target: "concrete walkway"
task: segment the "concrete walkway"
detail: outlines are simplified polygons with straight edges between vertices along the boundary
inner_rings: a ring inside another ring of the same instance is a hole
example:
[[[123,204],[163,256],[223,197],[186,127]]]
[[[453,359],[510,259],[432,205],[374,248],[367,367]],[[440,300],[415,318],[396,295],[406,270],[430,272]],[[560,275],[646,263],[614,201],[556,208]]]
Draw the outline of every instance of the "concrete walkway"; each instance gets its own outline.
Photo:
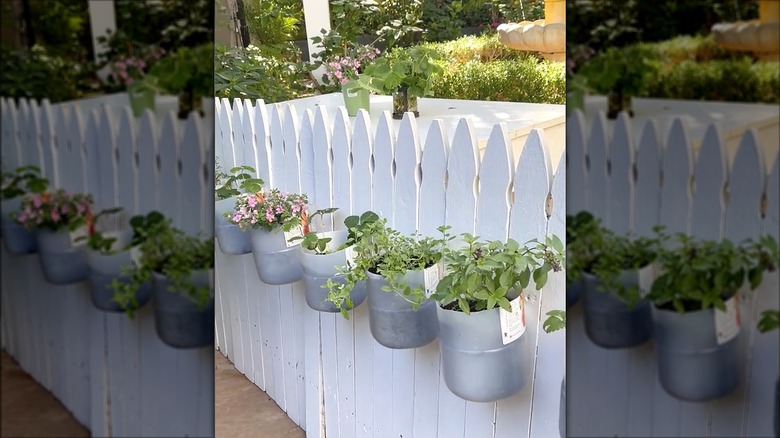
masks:
[[[274,401],[236,369],[220,351],[215,350],[215,424],[216,438],[305,438],[305,433],[300,427],[296,426]]]
[[[34,437],[38,438],[51,437],[85,438],[90,437],[89,431],[78,422],[52,394],[36,382],[3,350],[0,364],[2,411],[0,415],[1,420],[0,437]]]

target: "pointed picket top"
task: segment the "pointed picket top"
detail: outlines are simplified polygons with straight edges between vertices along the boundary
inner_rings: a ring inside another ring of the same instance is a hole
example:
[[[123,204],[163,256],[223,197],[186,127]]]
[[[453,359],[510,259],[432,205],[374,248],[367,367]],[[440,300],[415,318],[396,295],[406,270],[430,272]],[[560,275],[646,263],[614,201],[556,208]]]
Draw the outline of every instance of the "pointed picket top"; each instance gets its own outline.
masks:
[[[313,141],[314,159],[315,179],[317,182],[314,193],[307,193],[309,201],[313,205],[331,205],[332,201],[332,192],[331,169],[332,165],[331,140],[331,135],[329,119],[327,111],[322,105],[315,110],[313,126]]]
[[[176,126],[177,120],[174,114],[170,113],[165,118],[161,127],[158,145],[159,165],[158,171],[159,179],[159,211],[167,217],[172,219],[174,226],[180,227],[182,214],[179,203],[179,190],[180,170],[178,156],[179,152],[177,147],[179,137]]]
[[[83,152],[85,164],[85,174],[89,193],[92,193],[96,201],[99,199],[100,181],[100,160],[99,126],[100,116],[97,109],[90,109],[84,115],[84,126],[85,128],[83,140]]]
[[[728,180],[729,188],[729,193],[725,217],[724,238],[737,242],[750,238],[754,239],[758,238],[761,232],[761,206],[765,182],[765,166],[755,130],[751,127],[743,135],[736,153]]]
[[[142,214],[146,214],[154,210],[158,209],[159,202],[160,180],[158,164],[158,153],[159,143],[157,134],[158,130],[156,118],[148,115],[144,115],[137,121],[138,125],[137,148],[137,159],[136,176],[138,183],[138,202],[137,209],[133,213]],[[131,206],[125,206],[126,209]]]
[[[560,160],[553,176],[551,195],[550,210],[548,210],[549,217],[548,224],[548,235],[557,235],[565,246],[566,242],[565,236],[566,234],[566,216],[567,212],[566,207],[567,173],[567,167],[564,160]]]
[[[201,231],[207,231],[201,227],[209,219],[213,218],[213,202],[208,203],[210,212],[206,216],[206,208],[202,205],[205,191],[207,187],[202,167],[205,157],[205,149],[202,145],[202,135],[197,113],[192,112],[184,123],[184,129],[181,135],[181,145],[178,152],[181,165],[180,171],[179,202],[179,212],[180,228],[189,234],[196,234]],[[209,191],[213,193],[212,183],[208,182]]]
[[[339,107],[336,111],[333,128],[332,143],[333,160],[332,165],[333,205],[316,205],[317,208],[335,207],[340,208],[336,212],[323,218],[323,222],[334,225],[343,224],[344,219],[348,216],[351,204],[351,175],[350,156],[352,147],[351,142],[351,126],[349,117],[344,107]]]
[[[511,204],[511,192],[512,188],[514,157],[504,124],[495,124],[491,132],[479,169],[479,191],[477,199],[475,233],[484,239],[505,241],[508,235],[509,215]]]
[[[372,195],[371,197],[373,174],[372,169],[373,139],[371,132],[371,123],[369,114],[366,111],[360,110],[354,121],[352,139],[352,184],[351,188],[352,192],[351,198],[352,202],[350,213],[358,215],[372,209]]]
[[[394,195],[393,191],[394,185],[394,165],[393,161],[395,144],[394,143],[393,124],[389,111],[383,111],[378,123],[375,136],[373,156],[374,158],[374,165],[372,191],[372,198],[373,211],[381,217],[386,218],[390,227],[394,227],[393,218],[394,205],[393,203]]]
[[[692,156],[687,130],[681,119],[675,119],[671,126],[662,160],[663,177],[661,197],[660,225],[666,226],[666,231],[671,234],[682,233],[689,234],[691,204]]]
[[[109,204],[114,207],[116,200],[116,175],[115,152],[118,136],[113,124],[108,121],[116,115],[105,107],[94,109],[94,116],[98,131],[96,139],[98,143],[91,150],[96,151],[97,156],[91,158],[97,167],[97,174],[98,184],[93,193],[96,201],[103,205]]]
[[[233,109],[238,118],[234,118],[234,123],[239,125],[243,123],[243,117],[245,102],[248,106],[250,104],[250,100],[238,99],[234,99],[233,104]]]
[[[315,164],[313,144],[313,139],[314,135],[312,125],[312,121],[313,115],[311,109],[305,109],[302,115],[300,138],[300,149],[301,153],[300,160],[300,170],[301,192],[307,194],[311,200],[316,190],[315,177]]]
[[[285,166],[284,174],[285,176],[285,187],[288,192],[300,193],[300,180],[299,175],[300,171],[299,167],[300,163],[299,136],[299,127],[297,111],[293,105],[287,105],[283,122],[282,131],[284,142]]]
[[[237,165],[247,165],[252,167],[257,171],[256,160],[254,153],[256,148],[255,143],[256,139],[254,134],[256,120],[255,115],[255,108],[250,105],[245,105],[241,126],[237,127],[241,134],[242,138],[242,142],[235,145],[234,150],[235,161]]]
[[[594,119],[592,125],[588,145],[589,180],[588,191],[589,210],[595,217],[600,218],[605,226],[609,226],[608,220],[609,202],[609,189],[608,180],[609,178],[607,164],[609,155],[608,146],[608,131],[606,119],[603,113],[599,112]]]
[[[137,129],[134,116],[129,106],[121,107],[118,115],[119,119],[117,141],[115,153],[116,171],[115,179],[116,181],[116,195],[115,202],[102,204],[101,207],[108,208],[119,206],[126,208],[134,208],[137,202],[137,195],[134,190],[128,190],[127,187],[135,187],[135,173],[132,165],[135,158],[135,153],[137,141]]]
[[[268,113],[269,120],[270,148],[270,166],[273,183],[268,188],[277,188],[281,190],[286,190],[285,162],[284,161],[284,144],[282,122],[282,117],[280,105],[272,105]]]
[[[616,121],[609,148],[610,171],[608,192],[609,196],[609,213],[607,221],[610,229],[621,235],[629,233],[633,227],[632,207],[634,203],[634,145],[630,119],[626,112],[621,112]]]
[[[33,142],[37,141],[40,152],[40,156],[48,173],[50,182],[54,188],[62,188],[62,182],[60,179],[61,167],[57,157],[60,146],[60,141],[65,142],[65,138],[59,138],[60,134],[57,131],[58,127],[66,127],[68,122],[66,107],[60,105],[54,108],[47,105],[42,109],[37,107],[33,100],[30,107],[29,129],[31,129],[30,138]]]
[[[479,159],[473,124],[471,118],[462,118],[457,124],[453,138],[447,164],[447,188],[445,201],[446,211],[446,224],[452,226],[451,233],[457,235],[464,233],[474,233],[477,193],[477,179]]]
[[[255,129],[254,148],[254,159],[256,164],[255,168],[257,173],[257,176],[265,182],[265,187],[273,187],[272,182],[271,166],[270,143],[270,138],[269,117],[266,105],[257,104],[255,111],[255,121],[254,125]]]
[[[18,111],[13,100],[3,98],[3,105],[0,111],[0,117],[2,117],[2,122],[0,127],[3,133],[2,143],[3,147],[3,154],[2,159],[4,164],[11,168],[19,167],[24,164],[24,156],[20,147],[19,136],[19,125]]]
[[[229,105],[220,100],[220,105],[217,106],[215,116],[216,131],[215,135],[217,140],[216,149],[216,157],[219,157],[220,166],[224,169],[229,167],[229,163],[227,160],[228,155],[227,150],[230,146],[230,140],[232,136],[232,111]]]
[[[780,153],[775,155],[774,164],[771,169],[766,182],[766,210],[763,222],[763,234],[769,234],[774,236],[775,240],[780,242]]]
[[[67,128],[66,134],[69,148],[68,151],[70,158],[72,164],[65,164],[62,169],[67,169],[67,173],[72,175],[73,180],[72,184],[79,192],[86,193],[90,193],[92,188],[88,176],[86,157],[85,138],[85,117],[81,110],[78,106],[74,106],[71,111],[70,122]]]
[[[513,181],[514,200],[510,211],[509,236],[522,244],[532,239],[543,239],[547,232],[547,216],[546,209],[549,195],[552,184],[551,160],[543,139],[543,131],[538,129],[531,129],[518,162]]]
[[[710,124],[706,130],[698,154],[694,170],[694,179],[691,226],[691,235],[697,238],[711,240],[720,240],[723,232],[724,194],[727,178],[726,163],[727,159],[722,138],[715,124]]]
[[[661,163],[662,152],[658,127],[653,119],[646,122],[643,128],[639,143],[636,159],[636,176],[633,231],[638,236],[649,237],[654,234],[653,228],[660,223]]]
[[[421,179],[420,166],[421,150],[417,128],[417,122],[413,113],[405,113],[402,119],[395,144],[394,159],[396,167],[393,192],[394,196],[393,222],[396,229],[405,234],[410,235],[418,231],[418,223],[420,212],[419,195]]]
[[[223,141],[223,159],[224,163],[221,164],[223,171],[227,172],[241,161],[240,155],[242,154],[241,147],[244,142],[244,135],[242,115],[242,107],[240,103],[240,99],[235,99],[233,106],[229,114],[230,121],[228,122],[230,130],[226,132],[226,136]]]
[[[433,120],[428,130],[426,141],[422,152],[421,165],[420,206],[424,206],[424,214],[419,215],[420,233],[426,236],[434,236],[438,234],[437,228],[445,223],[445,196],[447,184],[447,162],[449,149],[448,138],[442,120]]]
[[[581,111],[576,110],[566,119],[566,150],[565,157],[566,167],[568,186],[566,190],[566,210],[571,214],[575,214],[581,211],[589,209],[588,187],[589,183],[588,172],[586,164],[587,148],[587,131],[585,118]]]
[[[26,151],[24,159],[26,164],[32,164],[38,166],[44,176],[50,180],[50,184],[54,184],[54,176],[52,167],[47,167],[47,163],[41,146],[39,138],[35,133],[35,125],[31,111],[30,105],[27,99],[20,99],[19,106],[19,140],[23,151]]]

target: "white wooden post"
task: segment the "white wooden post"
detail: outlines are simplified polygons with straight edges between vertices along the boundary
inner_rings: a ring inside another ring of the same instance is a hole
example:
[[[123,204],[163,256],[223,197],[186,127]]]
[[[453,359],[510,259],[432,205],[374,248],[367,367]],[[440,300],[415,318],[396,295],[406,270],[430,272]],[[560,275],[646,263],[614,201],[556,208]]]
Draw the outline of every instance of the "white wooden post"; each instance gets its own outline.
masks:
[[[92,36],[95,61],[98,61],[100,55],[108,49],[105,45],[98,42],[98,37],[107,36],[109,29],[112,33],[116,30],[115,7],[114,1],[96,0],[89,0],[88,2],[90,21],[90,27]]]
[[[303,0],[303,5],[309,54],[309,61],[314,62],[313,54],[321,52],[322,45],[312,43],[311,38],[320,35],[321,29],[330,30],[330,13],[328,0]],[[316,79],[321,77],[324,69],[321,67],[313,72],[313,75]]]

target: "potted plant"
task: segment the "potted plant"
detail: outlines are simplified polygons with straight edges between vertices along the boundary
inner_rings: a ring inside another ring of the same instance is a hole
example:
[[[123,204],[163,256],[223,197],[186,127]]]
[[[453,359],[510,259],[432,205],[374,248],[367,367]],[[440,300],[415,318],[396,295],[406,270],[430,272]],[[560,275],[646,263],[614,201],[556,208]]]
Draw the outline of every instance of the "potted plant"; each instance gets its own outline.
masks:
[[[112,60],[109,64],[109,71],[108,76],[109,80],[125,87],[127,91],[130,104],[135,117],[140,117],[147,108],[154,111],[155,107],[155,95],[159,88],[154,77],[146,74],[150,66],[165,54],[165,49],[154,46],[146,47],[138,56],[127,54]]]
[[[766,236],[756,241],[746,241],[738,245],[728,240],[718,241],[699,240],[680,234],[677,246],[659,251],[657,263],[660,272],[646,298],[654,304],[655,338],[658,375],[662,387],[671,395],[687,401],[702,401],[714,399],[731,393],[740,384],[739,359],[737,346],[740,329],[738,292],[747,278],[750,289],[755,289],[761,283],[763,272],[775,270],[778,262],[778,247],[773,238]]]
[[[251,242],[247,233],[236,225],[227,220],[236,206],[236,196],[242,193],[256,193],[262,191],[263,180],[255,177],[255,169],[250,166],[238,166],[230,169],[230,174],[223,173],[218,165],[215,173],[216,183],[215,195],[217,199],[215,207],[215,233],[220,250],[224,253],[238,255],[251,253]]]
[[[360,109],[370,111],[370,93],[368,89],[357,87],[357,78],[365,69],[380,54],[380,50],[371,44],[360,44],[342,37],[336,30],[326,31],[322,29],[322,36],[314,36],[311,41],[316,44],[323,44],[324,51],[314,56],[321,59],[317,62],[317,67],[324,66],[323,83],[328,84],[335,84],[340,85],[349,117],[355,117]]]
[[[433,50],[421,47],[413,47],[405,50],[397,50],[375,60],[373,64],[366,67],[364,74],[359,75],[357,82],[351,89],[363,88],[380,94],[393,95],[393,111],[392,115],[394,119],[402,119],[405,112],[413,112],[415,116],[419,117],[417,97],[433,96],[433,79],[443,73],[443,68],[435,62],[440,56]]]
[[[584,287],[582,274],[585,267],[584,264],[590,257],[590,247],[586,245],[579,245],[575,244],[579,237],[587,238],[588,235],[598,230],[598,224],[592,214],[586,211],[582,211],[573,216],[569,214],[566,218],[566,236],[567,244],[566,251],[567,255],[566,284],[566,289],[567,307],[571,307],[579,301]]]
[[[780,311],[772,309],[763,311],[757,327],[762,334],[780,328]],[[780,436],[780,380],[779,378],[776,384],[775,399],[774,420],[773,424],[775,436]]]
[[[363,223],[354,247],[354,263],[341,269],[346,275],[343,283],[328,282],[328,299],[338,307],[346,300],[353,287],[364,279],[367,285],[370,329],[375,340],[385,347],[395,349],[416,348],[426,345],[438,336],[436,305],[429,297],[432,292],[432,285],[424,279],[431,272],[437,272],[446,238],[436,239],[430,237],[408,236],[386,226],[386,219]]]
[[[653,325],[651,306],[643,297],[650,285],[648,278],[652,275],[651,264],[656,256],[660,240],[655,238],[621,236],[601,226],[597,219],[587,227],[587,234],[580,234],[570,246],[573,263],[577,269],[581,269],[583,281],[583,311],[586,333],[592,342],[604,348],[627,348],[640,345],[652,337]]]
[[[46,280],[54,284],[69,284],[85,280],[89,272],[86,260],[86,248],[80,236],[87,234],[87,227],[92,221],[92,196],[88,194],[73,194],[63,189],[50,192],[35,193],[25,197],[22,201],[19,211],[10,216],[29,231],[35,231],[41,264]]]
[[[446,275],[439,281],[433,298],[438,302],[438,316],[440,327],[440,346],[443,376],[447,387],[456,395],[464,399],[477,402],[491,402],[508,397],[522,390],[530,380],[531,341],[525,335],[525,299],[523,292],[533,278],[537,291],[545,285],[550,271],[559,271],[564,268],[563,244],[557,236],[547,237],[544,244],[533,239],[522,246],[515,240],[483,242],[469,234],[462,234],[464,245],[445,249],[443,256]]]
[[[633,118],[631,98],[640,94],[647,78],[652,76],[657,72],[658,62],[653,60],[653,54],[641,46],[611,47],[589,59],[579,70],[576,76],[582,78],[576,82],[579,87],[592,90],[607,95],[608,103],[607,117],[614,120],[621,111],[625,111]]]
[[[155,78],[161,89],[179,96],[179,106],[178,117],[185,120],[193,110],[204,116],[202,99],[206,97],[211,98],[214,94],[213,78],[214,72],[214,51],[213,42],[193,47],[183,46],[161,58],[149,71],[149,75]]]
[[[366,225],[379,219],[375,213],[368,211],[359,216],[350,216],[345,219],[346,230],[338,230],[326,232],[318,232],[310,231],[304,236],[292,239],[301,241],[301,262],[303,269],[303,280],[306,292],[306,303],[315,310],[326,312],[346,312],[362,303],[366,297],[366,286],[361,283],[355,285],[347,296],[346,300],[337,307],[334,303],[328,300],[328,284],[345,283],[346,274],[339,272],[339,267],[350,267],[354,262],[354,246]],[[309,218],[310,226],[315,222],[315,218],[335,212],[338,208],[329,208],[312,213]]]
[[[29,254],[37,252],[37,242],[34,234],[26,229],[16,221],[11,218],[19,212],[24,195],[32,193],[42,193],[47,189],[48,181],[40,176],[40,168],[33,166],[20,166],[13,172],[2,171],[2,187],[0,191],[1,201],[0,210],[1,214],[0,223],[5,249],[12,254]]]
[[[293,194],[274,189],[267,192],[243,193],[236,196],[236,205],[233,213],[228,213],[230,222],[237,225],[243,230],[249,229],[253,256],[260,280],[267,284],[276,285],[292,283],[302,278],[303,270],[299,258],[299,243],[291,239],[297,236],[302,236],[308,232],[307,214],[306,210],[308,201],[306,195]]]
[[[131,250],[139,245],[145,238],[143,231],[147,219],[138,215],[130,220],[130,227],[120,226],[118,218],[109,226],[100,223],[100,218],[112,214],[121,212],[121,207],[102,211],[95,216],[93,225],[90,229],[88,237],[84,236],[87,241],[87,261],[90,271],[89,277],[91,301],[96,308],[109,312],[126,312],[130,318],[134,318],[134,312],[150,300],[152,292],[151,281],[142,282],[134,292],[124,299],[118,301],[115,297],[116,291],[124,284],[131,282],[131,275],[125,271],[133,263]],[[149,223],[162,221],[163,217],[159,212],[149,214]]]
[[[129,282],[114,285],[116,302],[125,303],[131,301],[145,282],[152,280],[155,305],[155,325],[159,338],[168,345],[175,348],[196,348],[213,346],[214,336],[214,293],[213,278],[214,256],[214,239],[203,239],[189,234],[171,225],[170,218],[150,223],[149,217],[145,217],[145,237],[138,247],[136,261],[127,271]]]

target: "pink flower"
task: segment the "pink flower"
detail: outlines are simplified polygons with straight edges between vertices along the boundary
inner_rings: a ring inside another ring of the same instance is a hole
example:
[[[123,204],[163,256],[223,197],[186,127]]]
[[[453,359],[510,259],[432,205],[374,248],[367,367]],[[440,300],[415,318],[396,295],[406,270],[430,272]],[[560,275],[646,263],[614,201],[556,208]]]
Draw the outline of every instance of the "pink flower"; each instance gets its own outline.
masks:
[[[54,223],[59,222],[59,221],[61,217],[59,213],[55,210],[54,209],[51,213],[51,218]]]
[[[247,200],[247,205],[248,203],[249,207],[253,208],[257,205],[257,201],[255,197],[249,197]]]
[[[40,196],[41,195],[35,195],[32,200],[33,206],[36,208],[40,208],[42,204],[42,200]]]

